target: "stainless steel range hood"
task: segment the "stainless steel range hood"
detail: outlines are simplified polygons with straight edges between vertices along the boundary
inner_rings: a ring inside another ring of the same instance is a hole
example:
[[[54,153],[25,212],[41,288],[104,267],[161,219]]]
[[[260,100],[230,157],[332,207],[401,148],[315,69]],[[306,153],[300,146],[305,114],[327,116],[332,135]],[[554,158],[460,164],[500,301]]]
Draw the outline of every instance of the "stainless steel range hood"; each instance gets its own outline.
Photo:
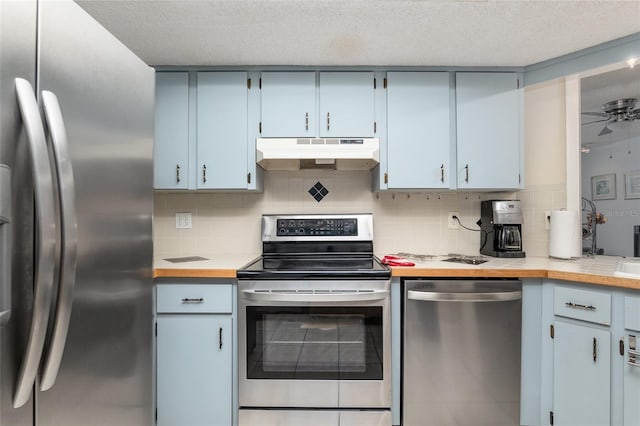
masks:
[[[332,169],[351,170],[370,170],[379,163],[379,138],[258,138],[256,144],[256,163],[266,170]]]

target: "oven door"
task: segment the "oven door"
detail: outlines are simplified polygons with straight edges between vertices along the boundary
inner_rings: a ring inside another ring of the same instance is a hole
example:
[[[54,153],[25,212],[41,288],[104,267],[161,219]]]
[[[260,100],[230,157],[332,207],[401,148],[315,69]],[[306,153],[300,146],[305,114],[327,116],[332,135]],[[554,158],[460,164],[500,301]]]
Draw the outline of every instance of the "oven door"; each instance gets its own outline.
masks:
[[[387,280],[362,281],[247,281],[239,280],[239,402],[241,407],[371,408],[389,408],[391,403],[389,284]]]

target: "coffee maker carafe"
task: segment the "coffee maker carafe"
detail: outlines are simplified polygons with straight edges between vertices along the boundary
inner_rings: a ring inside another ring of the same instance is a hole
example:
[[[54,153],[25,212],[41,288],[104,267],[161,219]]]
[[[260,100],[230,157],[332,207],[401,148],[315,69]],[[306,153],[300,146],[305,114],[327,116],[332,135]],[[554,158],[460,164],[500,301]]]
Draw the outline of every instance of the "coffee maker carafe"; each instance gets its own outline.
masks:
[[[523,221],[521,208],[519,200],[488,200],[481,203],[481,215],[480,224],[481,228],[480,237],[480,253],[486,255],[497,257],[514,258],[525,257],[525,253],[522,249],[522,237],[521,229]]]

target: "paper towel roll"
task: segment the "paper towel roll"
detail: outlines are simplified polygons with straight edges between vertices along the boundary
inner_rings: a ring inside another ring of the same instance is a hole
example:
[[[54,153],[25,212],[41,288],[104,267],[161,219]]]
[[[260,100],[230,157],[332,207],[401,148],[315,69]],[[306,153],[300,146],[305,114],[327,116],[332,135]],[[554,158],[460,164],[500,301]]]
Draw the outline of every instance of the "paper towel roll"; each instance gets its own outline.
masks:
[[[549,255],[556,258],[568,259],[574,257],[580,257],[581,253],[581,241],[579,216],[579,212],[575,211],[560,210],[551,211],[550,222]]]

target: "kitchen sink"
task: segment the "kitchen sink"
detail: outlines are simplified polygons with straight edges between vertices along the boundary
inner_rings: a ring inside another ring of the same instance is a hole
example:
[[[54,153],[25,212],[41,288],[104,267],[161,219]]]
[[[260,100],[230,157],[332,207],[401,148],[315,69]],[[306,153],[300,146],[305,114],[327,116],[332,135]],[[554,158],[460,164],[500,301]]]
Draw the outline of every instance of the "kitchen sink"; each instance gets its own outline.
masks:
[[[629,278],[640,279],[640,261],[636,260],[622,260],[617,263],[616,271],[614,273],[615,276]]]
[[[468,264],[474,265],[478,265],[487,262],[487,260],[486,260],[480,256],[455,256],[443,260],[443,261],[450,262]]]

